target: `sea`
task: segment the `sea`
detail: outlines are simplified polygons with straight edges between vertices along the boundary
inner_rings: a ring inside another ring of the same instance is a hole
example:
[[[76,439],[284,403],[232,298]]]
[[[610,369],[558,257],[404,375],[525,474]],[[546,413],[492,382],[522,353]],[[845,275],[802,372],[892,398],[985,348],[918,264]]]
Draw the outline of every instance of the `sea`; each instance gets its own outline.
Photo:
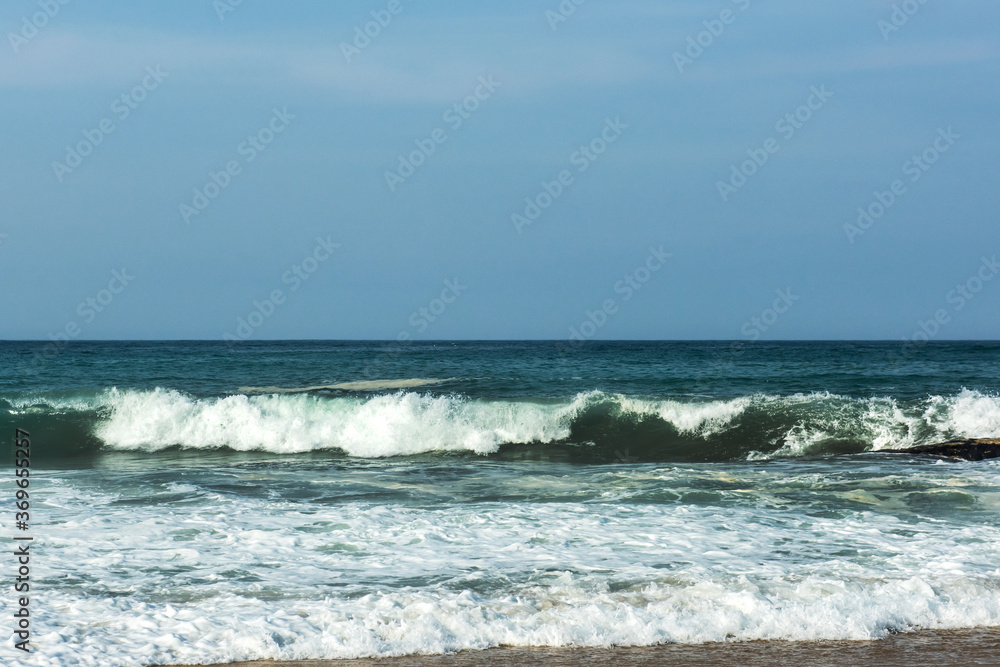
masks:
[[[1000,437],[1000,342],[411,342],[0,342],[0,430],[6,443],[0,475],[0,522],[8,547],[0,558],[2,664],[102,666],[435,654],[495,647],[602,647],[755,640],[872,640],[913,631],[1000,626],[1000,460],[969,462],[892,451],[962,437]],[[14,537],[30,537],[30,653],[15,648],[18,601]],[[16,525],[15,429],[30,439],[30,519]]]

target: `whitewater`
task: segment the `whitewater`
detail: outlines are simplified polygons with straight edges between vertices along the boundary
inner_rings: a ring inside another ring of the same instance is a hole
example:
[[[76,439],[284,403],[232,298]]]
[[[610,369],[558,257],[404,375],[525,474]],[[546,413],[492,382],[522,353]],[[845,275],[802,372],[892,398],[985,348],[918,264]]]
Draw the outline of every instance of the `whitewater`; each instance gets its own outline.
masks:
[[[1000,345],[943,342],[907,358],[891,343],[760,344],[732,357],[730,343],[598,343],[572,354],[552,343],[379,344],[290,342],[235,345],[197,343],[75,344],[34,373],[15,373],[33,344],[0,344],[0,367],[13,370],[0,379],[0,429],[26,429],[32,438],[33,652],[18,662],[36,666],[204,663],[259,659],[314,659],[429,654],[502,646],[612,646],[770,639],[874,639],[917,630],[1000,626],[1000,460],[970,462],[902,455],[893,450],[960,437],[1000,437]],[[0,528],[12,534],[14,478],[9,466],[0,478]],[[0,617],[11,618],[14,600],[0,595]]]
[[[441,395],[403,391],[334,398],[286,389],[267,394],[252,392],[203,399],[174,389],[128,390],[110,388],[90,396],[55,398],[38,395],[0,400],[9,415],[78,415],[102,446],[114,450],[155,451],[173,447],[296,454],[317,450],[337,450],[356,457],[379,457],[457,451],[486,455],[496,453],[503,445],[574,444],[586,454],[587,447],[629,447],[629,435],[637,429],[658,434],[665,443],[673,438],[729,443],[732,456],[755,459],[825,453],[824,447],[854,446],[856,451],[902,448],[962,437],[1000,437],[1000,397],[966,389],[953,396],[932,396],[904,402],[889,396],[858,398],[822,393],[783,396],[759,394],[723,400],[642,398],[593,390],[560,400],[479,400],[453,394]],[[765,439],[751,440],[752,433],[767,432]],[[393,382],[372,382],[366,386],[382,387]],[[581,433],[597,439],[573,438]]]

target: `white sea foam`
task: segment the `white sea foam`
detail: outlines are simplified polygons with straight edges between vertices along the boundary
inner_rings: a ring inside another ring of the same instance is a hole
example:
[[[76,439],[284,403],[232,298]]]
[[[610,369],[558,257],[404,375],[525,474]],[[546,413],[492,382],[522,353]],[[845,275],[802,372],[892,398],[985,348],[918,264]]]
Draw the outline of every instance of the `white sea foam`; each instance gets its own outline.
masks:
[[[479,649],[500,645],[599,646],[757,639],[871,639],[899,630],[1000,625],[1000,529],[990,520],[956,523],[898,516],[884,508],[912,502],[913,487],[901,489],[896,474],[859,480],[854,472],[837,480],[839,467],[799,473],[757,468],[726,471],[742,504],[728,506],[601,502],[435,504],[424,507],[367,503],[316,504],[203,490],[197,474],[187,471],[184,482],[142,487],[126,484],[115,494],[107,494],[108,471],[53,473],[36,500],[47,507],[44,555],[32,560],[32,576],[46,582],[32,614],[34,653],[19,657],[22,664],[36,666],[195,663],[258,659],[350,658]],[[712,472],[663,468],[618,487],[604,471],[565,480],[560,493],[602,488],[695,489],[712,480]],[[907,469],[906,482],[932,492],[976,494],[1000,484],[1000,467],[989,463],[974,470]],[[774,502],[788,486],[812,489],[809,502],[828,502],[862,488],[871,499],[840,517],[823,518],[805,508]],[[354,483],[353,471],[322,481],[303,469],[297,488]],[[208,494],[212,502],[168,506],[155,501],[157,494]],[[390,489],[406,478],[374,475],[368,479]],[[0,615],[10,618],[11,596],[2,596]],[[522,473],[511,471],[510,484],[526,484]],[[259,483],[268,487],[274,480],[263,471]]]
[[[985,395],[979,392],[965,389],[955,397],[932,397],[923,417],[929,426],[939,431],[967,437],[1000,437],[1000,400],[997,396]]]
[[[889,397],[858,399],[827,394],[791,397],[775,401],[773,397],[766,397],[771,409],[787,408],[792,398],[814,403],[814,408],[797,420],[782,436],[783,447],[769,454],[757,452],[749,457],[755,459],[788,456],[800,456],[820,452],[824,444],[831,441],[853,440],[871,444],[871,450],[898,449],[957,438],[1000,438],[1000,397],[966,389],[954,396],[932,396],[911,406],[901,406],[899,400]]]
[[[588,408],[603,404],[610,405],[614,414],[636,417],[657,417],[675,426],[681,432],[707,436],[720,431],[751,404],[752,398],[693,403],[665,400],[646,400],[594,391],[580,394],[570,401],[548,404],[523,401],[482,401],[453,396],[435,396],[404,392],[367,397],[324,398],[304,395],[233,396],[200,400],[175,391],[158,389],[153,391],[108,391],[102,402],[108,414],[95,433],[111,448],[156,450],[175,445],[194,448],[227,447],[237,450],[262,450],[287,454],[335,447],[355,456],[392,456],[434,451],[464,450],[484,454],[494,452],[503,443],[552,442],[569,437],[572,420]]]
[[[672,400],[641,400],[618,395],[616,399],[624,412],[642,416],[656,416],[676,427],[679,432],[707,436],[721,431],[750,406],[754,397],[742,397],[727,401],[683,402]]]
[[[227,447],[237,450],[263,450],[282,454],[336,448],[355,456],[379,457],[435,451],[464,450],[484,454],[495,451],[501,443],[549,442],[569,436],[570,422],[584,401],[556,405],[522,402],[484,402],[449,396],[434,396],[403,392],[364,398],[327,399],[304,395],[234,396],[199,400],[175,391],[161,390],[143,392],[111,390],[107,396],[108,418],[97,426],[97,434],[110,448],[157,450],[174,445],[194,448]]]
[[[54,412],[97,412],[95,433],[109,448],[153,451],[173,446],[295,453],[336,448],[355,456],[380,457],[439,451],[467,451],[487,455],[507,443],[551,443],[569,438],[575,419],[593,409],[598,419],[663,420],[685,437],[731,438],[755,459],[823,453],[828,443],[847,442],[876,450],[900,448],[959,437],[1000,437],[1000,397],[973,390],[905,402],[891,397],[855,398],[826,393],[783,396],[757,394],[724,400],[648,398],[592,391],[559,401],[483,400],[454,395],[405,392],[327,397],[301,393],[280,393],[201,398],[173,390],[110,389],[97,395],[56,397],[39,395],[6,399],[15,414]]]

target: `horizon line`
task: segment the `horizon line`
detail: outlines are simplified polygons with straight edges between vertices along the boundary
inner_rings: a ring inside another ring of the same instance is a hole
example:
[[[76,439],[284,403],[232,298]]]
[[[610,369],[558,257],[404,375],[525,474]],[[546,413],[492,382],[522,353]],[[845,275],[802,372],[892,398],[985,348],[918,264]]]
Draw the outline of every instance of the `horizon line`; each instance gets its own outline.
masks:
[[[0,339],[0,343],[55,343],[63,346],[82,343],[123,343],[140,342],[147,343],[160,342],[179,343],[183,342],[200,343],[216,343],[230,345],[264,343],[299,342],[380,343],[393,343],[399,345],[431,343],[515,343],[524,342],[557,343],[582,342],[574,339],[562,338],[555,339],[543,338],[466,338],[405,340],[368,338],[294,338],[242,340],[233,341],[216,338],[140,338],[78,339],[69,341],[46,339]],[[897,343],[915,345],[962,342],[975,343],[1000,343],[1000,339],[989,339],[969,338],[949,339],[945,338],[925,341],[915,341],[905,338],[896,339],[884,338],[844,338],[764,339],[760,340],[709,338],[700,339],[646,338],[631,339],[588,339],[578,348],[590,343],[655,343],[659,342],[694,343],[718,342],[751,345],[766,343],[880,343]]]

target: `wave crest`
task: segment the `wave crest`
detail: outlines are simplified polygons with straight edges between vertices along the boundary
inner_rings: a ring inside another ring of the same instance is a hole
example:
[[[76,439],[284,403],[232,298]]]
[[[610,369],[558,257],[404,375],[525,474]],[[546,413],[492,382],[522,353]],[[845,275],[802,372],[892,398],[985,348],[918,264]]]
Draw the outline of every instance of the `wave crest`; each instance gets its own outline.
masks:
[[[60,420],[97,437],[93,445],[115,450],[156,451],[171,447],[290,453],[335,449],[357,457],[384,457],[435,452],[504,453],[519,445],[547,446],[517,448],[521,456],[560,454],[561,458],[586,462],[649,460],[703,461],[808,456],[902,448],[959,437],[1000,437],[1000,397],[966,389],[955,395],[905,401],[891,397],[855,398],[826,393],[783,396],[758,394],[727,399],[654,399],[592,391],[561,400],[490,400],[403,391],[371,395],[323,396],[304,394],[235,395],[201,398],[170,389],[138,390],[113,388],[88,397],[24,397],[2,401],[19,419]]]
[[[326,399],[303,395],[231,396],[212,399],[196,399],[172,390],[138,392],[113,389],[108,393],[109,415],[97,428],[96,433],[110,448],[156,450],[176,445],[195,448],[228,447],[237,451],[261,450],[279,453],[297,453],[323,449],[340,449],[353,456],[373,457],[414,454],[432,451],[469,451],[481,454],[493,453],[503,443],[549,442],[567,437],[577,404],[547,406],[529,403],[488,403],[453,397],[402,392],[365,398]]]

